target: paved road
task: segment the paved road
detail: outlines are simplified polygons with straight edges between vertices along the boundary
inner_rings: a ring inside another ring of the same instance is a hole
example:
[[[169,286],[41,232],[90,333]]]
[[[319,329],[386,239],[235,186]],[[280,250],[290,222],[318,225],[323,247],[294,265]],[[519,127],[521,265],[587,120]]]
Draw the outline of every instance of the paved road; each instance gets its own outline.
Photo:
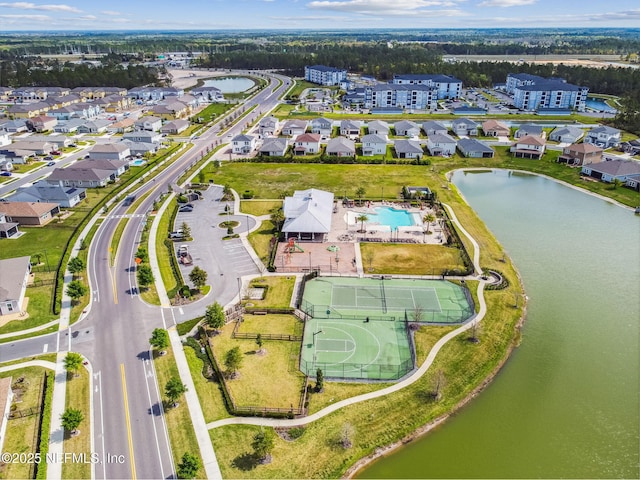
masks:
[[[94,373],[94,388],[95,422],[93,426],[95,447],[100,455],[124,455],[124,463],[104,463],[96,468],[96,478],[169,478],[175,471],[164,420],[161,414],[162,400],[149,352],[148,340],[153,328],[166,326],[203,314],[208,302],[198,302],[187,307],[163,308],[147,305],[140,299],[132,266],[142,226],[155,198],[179,177],[183,171],[199,159],[202,153],[215,142],[226,141],[227,132],[221,134],[218,127],[213,127],[194,140],[195,146],[152,181],[143,184],[136,193],[139,197],[151,189],[157,191],[144,200],[128,222],[122,236],[114,266],[109,265],[110,243],[119,215],[123,215],[127,208],[121,204],[115,207],[99,228],[90,247],[88,267],[92,291],[92,306],[87,317],[68,331],[3,345],[0,355],[2,361],[36,355],[43,352],[74,350],[83,354],[91,361]],[[246,272],[246,262],[233,240],[220,249],[207,247],[211,226],[194,221],[192,226],[201,258],[206,258],[210,269],[211,299],[227,304],[238,292],[235,276]],[[246,109],[257,103],[259,111],[267,112],[276,105],[278,97],[287,86],[288,79],[281,77],[284,83],[275,91],[278,81],[273,80],[270,87],[264,89],[246,103]],[[210,198],[218,211],[222,208],[217,200],[220,192],[212,188]],[[234,135],[239,133],[247,119],[227,131]],[[234,281],[222,280],[222,272],[229,272]],[[216,238],[220,229],[216,227]],[[211,278],[217,274],[220,279]]]

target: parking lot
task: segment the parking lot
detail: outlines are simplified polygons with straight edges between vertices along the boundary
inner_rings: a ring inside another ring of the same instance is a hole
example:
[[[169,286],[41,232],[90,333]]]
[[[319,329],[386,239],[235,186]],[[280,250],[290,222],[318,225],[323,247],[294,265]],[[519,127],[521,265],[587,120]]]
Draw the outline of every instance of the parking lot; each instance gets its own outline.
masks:
[[[173,230],[178,230],[183,222],[187,223],[191,230],[193,240],[188,242],[175,240],[176,256],[180,247],[185,244],[192,261],[190,265],[180,264],[180,269],[186,283],[192,286],[187,277],[196,264],[208,273],[208,283],[212,286],[215,298],[221,291],[232,287],[237,290],[237,283],[235,279],[247,275],[259,273],[259,269],[239,238],[223,240],[227,233],[227,229],[218,225],[228,220],[239,222],[239,226],[234,229],[234,233],[245,232],[255,224],[255,220],[245,215],[226,215],[225,210],[226,202],[221,202],[222,187],[214,186],[205,191],[201,200],[192,201],[193,211],[178,212]]]

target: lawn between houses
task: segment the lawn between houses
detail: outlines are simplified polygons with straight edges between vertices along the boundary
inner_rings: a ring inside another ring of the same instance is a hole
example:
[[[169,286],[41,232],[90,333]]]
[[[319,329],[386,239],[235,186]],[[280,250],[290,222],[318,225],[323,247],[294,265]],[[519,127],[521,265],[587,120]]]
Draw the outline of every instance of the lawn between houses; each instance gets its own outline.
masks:
[[[510,350],[519,340],[519,333],[515,327],[522,315],[522,308],[513,308],[513,298],[522,292],[518,276],[502,248],[480,220],[444,178],[444,169],[407,166],[364,166],[370,173],[365,177],[361,165],[260,165],[225,165],[220,173],[233,186],[233,176],[240,175],[236,168],[243,171],[243,176],[265,182],[259,187],[252,183],[253,191],[272,193],[283,188],[273,177],[284,176],[287,189],[327,188],[336,192],[343,188],[355,189],[358,184],[350,179],[358,173],[375,185],[372,190],[382,186],[394,196],[403,185],[428,185],[438,192],[439,199],[451,206],[464,227],[481,245],[481,266],[501,271],[511,284],[505,290],[484,292],[489,311],[483,321],[479,344],[469,343],[467,334],[458,336],[443,347],[429,373],[410,386],[396,393],[366,402],[352,405],[308,425],[303,435],[292,443],[277,439],[272,463],[268,465],[251,464],[249,455],[251,438],[260,428],[249,426],[228,426],[212,430],[210,434],[224,477],[237,478],[273,477],[288,478],[308,477],[333,478],[341,475],[360,458],[372,454],[375,450],[412,434],[416,429],[454,409],[499,368]],[[418,361],[423,361],[434,342],[453,327],[423,327],[416,335]],[[434,373],[441,369],[447,379],[441,402],[434,402],[430,396]],[[338,440],[345,422],[355,426],[354,446],[347,450],[338,445]],[[311,395],[309,407],[312,412],[339,399],[322,393]],[[338,392],[349,384],[326,382],[325,393],[333,387]],[[371,388],[357,383],[349,393],[355,394]],[[471,248],[470,242],[463,236],[466,247]],[[267,175],[253,175],[263,169]],[[381,173],[372,174],[370,168],[377,169]],[[243,189],[244,185],[239,182],[236,188]],[[341,178],[342,171],[348,179]]]

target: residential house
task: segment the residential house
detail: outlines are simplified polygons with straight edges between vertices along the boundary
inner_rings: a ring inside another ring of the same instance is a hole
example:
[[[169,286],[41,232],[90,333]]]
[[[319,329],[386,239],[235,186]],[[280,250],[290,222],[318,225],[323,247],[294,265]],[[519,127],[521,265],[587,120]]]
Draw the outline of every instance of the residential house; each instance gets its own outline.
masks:
[[[25,140],[35,142],[44,142],[52,144],[56,150],[60,150],[63,148],[67,147],[73,143],[73,139],[68,136],[64,135],[56,134],[58,135],[32,135],[25,138]]]
[[[359,121],[345,120],[340,121],[340,135],[346,137],[350,139],[356,139],[360,137],[360,130],[363,123]]]
[[[579,128],[571,126],[566,126],[562,127],[557,127],[550,133],[549,138],[550,141],[555,141],[561,143],[575,143],[584,136],[583,130]]]
[[[42,202],[57,203],[64,208],[72,208],[86,198],[86,192],[84,188],[66,187],[58,184],[54,185],[43,181],[39,181],[30,186],[18,188],[16,192],[6,199],[10,201],[21,202]]]
[[[11,143],[11,139],[9,138],[9,134],[4,132],[5,131],[0,130],[0,147],[7,145],[8,145]]]
[[[612,183],[617,180],[627,187],[640,192],[640,162],[633,160],[627,160],[617,159],[614,160],[590,164],[582,166],[581,174],[589,176],[608,183]]]
[[[130,149],[122,141],[117,143],[97,144],[90,150],[89,154],[92,159],[101,160],[110,160],[123,161],[132,155],[131,154]]]
[[[9,133],[20,133],[28,131],[28,128],[25,119],[17,119],[13,120],[10,120],[0,123],[0,129],[1,129]]]
[[[546,138],[546,132],[544,131],[542,126],[534,124],[521,124],[514,134],[514,138],[517,139],[521,138],[527,135],[537,136],[541,138]]]
[[[299,120],[293,119],[295,120],[289,120],[283,123],[281,134],[287,136],[291,136],[291,137],[300,135],[305,133],[307,126],[307,122],[303,120]]]
[[[43,141],[29,141],[28,137],[24,140],[20,140],[6,146],[0,147],[0,154],[4,154],[8,156],[18,156],[18,152],[29,152],[33,155],[48,155],[57,148],[55,144]],[[14,163],[18,163],[15,160]]]
[[[134,130],[143,130],[147,131],[156,132],[160,131],[162,127],[162,119],[154,116],[144,116],[137,120],[134,124]]]
[[[347,138],[341,136],[330,139],[325,150],[327,155],[335,156],[340,157],[355,157],[356,152],[355,145],[354,141],[348,138]]]
[[[393,83],[401,85],[425,85],[429,87],[435,87],[437,94],[437,99],[454,99],[460,97],[462,90],[462,81],[452,76],[440,74],[398,74],[393,76]]]
[[[123,140],[127,140],[135,142],[156,143],[162,143],[162,134],[158,132],[153,131],[141,130],[131,132],[127,132],[122,135]]]
[[[6,171],[11,172],[14,168],[13,164],[10,158],[5,157],[7,156],[0,155],[0,171]]]
[[[9,222],[16,222],[22,226],[40,226],[45,225],[51,221],[60,211],[59,203],[37,202],[22,202],[4,201],[0,203],[0,214],[3,214]]]
[[[275,136],[279,126],[278,118],[271,116],[263,118],[259,123],[258,128],[259,135],[263,137],[271,136]]]
[[[86,120],[79,118],[74,118],[67,120],[61,120],[54,128],[54,133],[60,133],[64,134],[73,133],[77,132],[78,128],[84,124]]]
[[[602,157],[603,149],[592,144],[586,143],[574,143],[564,148],[562,154],[559,156],[557,161],[561,163],[566,163],[569,165],[586,165],[594,163],[598,163],[602,161]]]
[[[619,147],[622,151],[631,155],[640,155],[640,139],[635,139],[630,141],[622,142]]]
[[[134,104],[131,98],[123,96],[117,94],[114,94],[93,100],[95,105],[100,108],[104,111],[113,113],[118,112],[125,110],[129,108]]]
[[[484,136],[505,137],[509,137],[511,133],[510,127],[503,122],[498,120],[491,119],[483,122],[482,124],[482,128]]]
[[[421,145],[418,141],[414,140],[402,139],[398,139],[394,141],[394,147],[396,154],[397,158],[403,158],[410,159],[408,158],[418,159],[422,158],[424,153]]]
[[[124,161],[112,159],[103,159],[92,158],[80,160],[66,167],[67,170],[72,169],[84,169],[88,168],[93,169],[97,169],[111,171],[117,178],[123,174],[129,169],[129,165],[128,161]]]
[[[347,70],[321,65],[315,65],[311,66],[305,66],[305,80],[309,82],[327,86],[339,85],[343,81],[347,80]]]
[[[435,156],[451,156],[455,153],[457,145],[456,140],[447,134],[442,134],[436,133],[428,136],[427,147],[430,155]]]
[[[9,97],[12,93],[13,91],[14,90],[8,87],[4,87],[0,86],[0,101],[5,101],[9,100]]]
[[[364,156],[385,155],[387,147],[387,138],[380,135],[374,134],[369,134],[363,136],[361,140],[362,144],[362,155]]]
[[[207,86],[197,87],[190,90],[190,94],[195,96],[200,97],[209,102],[215,102],[224,100],[224,96],[221,91],[221,90],[215,87]]]
[[[22,256],[0,260],[0,316],[8,315],[20,312],[22,309],[31,270],[30,256]],[[2,413],[4,417],[5,412],[3,407]]]
[[[587,132],[584,142],[594,144],[605,149],[618,146],[621,140],[621,131],[615,128],[601,125],[593,128]]]
[[[18,238],[23,233],[18,230],[18,222],[8,221],[5,214],[0,213],[0,239],[7,239]]]
[[[412,121],[402,120],[395,123],[394,128],[395,136],[417,137],[420,133],[421,129],[420,125]]]
[[[294,144],[294,151],[296,155],[309,155],[316,154],[320,153],[320,145],[321,135],[317,133],[304,133],[296,138]]]
[[[98,134],[106,132],[113,121],[108,120],[100,119],[93,120],[87,121],[82,125],[78,127],[78,133],[89,134]]]
[[[235,154],[245,155],[250,153],[254,151],[256,147],[256,138],[251,135],[242,134],[235,136],[232,140],[232,153]]]
[[[477,136],[479,124],[467,118],[460,118],[456,119],[452,122],[452,129],[453,133],[459,137],[472,136]]]
[[[9,418],[11,410],[13,398],[13,393],[11,388],[12,382],[12,376],[7,377],[0,378],[0,451],[4,451],[4,443],[6,436],[6,431],[10,420]],[[1,296],[0,298],[0,304],[1,302]]]
[[[24,104],[19,103],[12,105],[6,109],[6,113],[9,118],[14,119],[26,119],[34,117],[40,115],[45,114],[50,109],[49,105],[43,102],[37,102]]]
[[[283,212],[285,219],[282,229],[286,240],[293,238],[299,241],[312,241],[321,242],[326,241],[331,228],[334,204],[334,197],[333,193],[315,189],[309,189],[301,191],[295,191],[293,195],[285,198],[283,204]]]
[[[125,133],[129,131],[133,130],[133,126],[135,122],[135,118],[125,118],[117,122],[110,124],[107,128],[108,133]]]
[[[383,137],[387,137],[390,131],[390,127],[387,122],[378,120],[373,120],[375,121],[368,122],[367,128],[369,134],[373,134],[378,135]]]
[[[284,156],[286,152],[288,147],[286,139],[282,138],[269,137],[265,139],[262,145],[259,150],[259,154],[263,156]]]
[[[39,133],[48,131],[52,130],[58,122],[57,118],[43,115],[39,115],[29,119],[26,124],[34,131]]]
[[[422,124],[422,129],[427,136],[435,134],[448,134],[448,128],[439,122],[435,121],[427,121]]]
[[[322,135],[320,136],[330,137],[332,133],[333,123],[331,120],[321,117],[317,118],[311,119],[311,133]]]
[[[493,158],[494,154],[494,150],[486,144],[476,139],[468,138],[461,138],[457,143],[457,147],[460,152],[464,157],[471,158]]]
[[[111,170],[105,170],[97,168],[84,168],[80,169],[76,168],[55,168],[51,174],[45,180],[47,183],[84,188],[92,188],[105,187],[108,183],[116,180],[115,172]]]
[[[527,135],[516,140],[510,149],[514,156],[519,158],[540,159],[544,153],[546,140],[538,136],[531,135]]]
[[[151,111],[154,115],[166,120],[171,120],[179,118],[183,118],[187,116],[192,112],[189,106],[182,102],[177,100],[171,100],[160,104],[153,107]]]
[[[170,121],[163,125],[161,129],[161,133],[166,134],[176,135],[181,133],[188,129],[191,123],[187,120],[181,119],[176,120]]]
[[[154,154],[158,151],[160,144],[156,143],[138,142],[127,140],[123,140],[122,143],[128,147],[132,156],[143,156],[148,153],[150,154]]]

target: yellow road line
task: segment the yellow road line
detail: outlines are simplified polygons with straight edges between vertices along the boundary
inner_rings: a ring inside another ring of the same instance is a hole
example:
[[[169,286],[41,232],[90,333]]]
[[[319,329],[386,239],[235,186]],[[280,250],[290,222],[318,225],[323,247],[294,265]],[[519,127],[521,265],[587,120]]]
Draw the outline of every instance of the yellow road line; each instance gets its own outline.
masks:
[[[116,272],[114,271],[111,272],[112,286],[114,302],[116,304],[118,304],[118,300],[116,282]]]
[[[123,393],[126,423],[129,449],[131,472],[131,479],[134,480],[136,479],[135,461],[134,456],[133,446],[131,425],[130,420],[130,416],[128,406],[128,400],[125,375],[124,364],[120,364],[121,372]]]

